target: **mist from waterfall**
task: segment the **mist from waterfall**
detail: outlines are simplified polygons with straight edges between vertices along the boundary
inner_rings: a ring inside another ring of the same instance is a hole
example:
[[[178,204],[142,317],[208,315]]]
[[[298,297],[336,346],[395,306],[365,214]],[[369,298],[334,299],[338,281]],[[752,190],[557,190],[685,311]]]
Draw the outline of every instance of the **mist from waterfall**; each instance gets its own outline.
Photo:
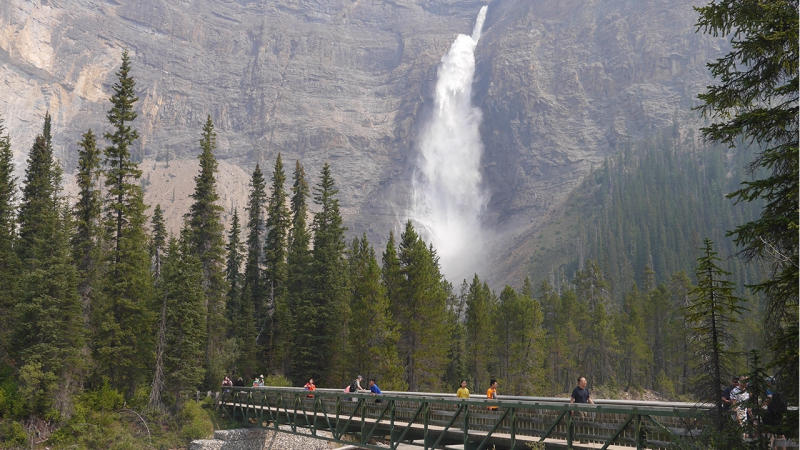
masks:
[[[482,115],[481,110],[471,104],[471,90],[475,68],[475,49],[480,38],[487,9],[484,5],[480,10],[471,36],[459,34],[439,64],[433,111],[430,120],[421,130],[419,142],[419,162],[412,181],[411,218],[425,240],[433,244],[439,256],[443,272],[454,283],[469,276],[478,269],[483,247],[483,236],[481,218],[489,197],[482,188],[480,164],[483,147],[479,131]]]

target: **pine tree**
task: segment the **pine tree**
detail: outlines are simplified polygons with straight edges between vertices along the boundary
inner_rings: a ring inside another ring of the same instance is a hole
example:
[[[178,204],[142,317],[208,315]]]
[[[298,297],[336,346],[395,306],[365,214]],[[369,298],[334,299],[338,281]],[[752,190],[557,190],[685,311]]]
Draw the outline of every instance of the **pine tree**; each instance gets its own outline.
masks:
[[[609,293],[609,286],[596,262],[590,259],[586,263],[585,269],[577,272],[575,277],[576,293],[577,298],[581,305],[579,312],[581,316],[578,320],[578,325],[586,343],[581,360],[585,365],[586,372],[594,374],[593,379],[602,385],[611,374],[611,363],[615,350],[613,345],[616,341],[608,311],[610,302]]]
[[[93,303],[97,302],[96,298],[101,290],[99,285],[103,272],[104,257],[103,252],[102,199],[100,184],[102,174],[101,167],[101,153],[97,146],[96,139],[91,129],[83,135],[83,140],[78,144],[80,148],[78,152],[78,171],[76,175],[76,181],[79,188],[78,200],[74,207],[76,229],[72,239],[73,256],[77,266],[79,279],[78,292],[81,298],[85,326],[89,325]]]
[[[745,310],[740,304],[740,299],[733,295],[733,284],[724,278],[730,273],[717,266],[717,254],[713,249],[713,242],[706,238],[702,249],[703,255],[699,258],[696,273],[698,284],[690,293],[693,297],[691,302],[685,310],[685,320],[691,324],[694,335],[695,369],[696,375],[692,383],[694,393],[698,399],[715,405],[713,423],[717,429],[722,430],[727,419],[721,403],[721,393],[727,383],[725,382],[733,372],[731,359],[734,355],[731,347],[736,342],[731,332],[731,324],[738,322],[738,316]]]
[[[798,96],[800,89],[798,78],[798,0],[779,0],[764,2],[753,0],[722,0],[697,9],[699,15],[698,28],[714,36],[732,35],[732,51],[709,65],[712,75],[720,81],[698,96],[703,103],[699,108],[704,114],[719,120],[701,131],[705,139],[734,147],[756,144],[760,151],[747,167],[756,180],[746,181],[729,196],[739,202],[765,201],[760,217],[740,225],[731,233],[737,245],[741,247],[746,261],[759,260],[769,267],[768,277],[755,285],[756,291],[765,293],[767,298],[767,315],[764,327],[774,355],[774,365],[781,370],[781,387],[796,406],[798,397],[798,297],[798,182],[800,178],[798,150]]]
[[[403,372],[399,362],[397,347],[399,335],[389,309],[389,304],[385,289],[381,283],[379,266],[376,259],[375,252],[364,233],[361,239],[354,239],[349,254],[349,265],[351,285],[351,306],[352,318],[350,322],[348,364],[351,373],[364,373],[381,380],[381,385],[390,390],[404,390],[408,387],[403,380]]]
[[[390,230],[389,238],[382,256],[381,279],[386,289],[390,307],[390,311],[394,317],[399,317],[401,301],[400,291],[402,286],[402,275],[400,266],[400,262],[398,258],[394,233]],[[402,329],[402,321],[398,324]]]
[[[468,359],[467,366],[467,371],[474,376],[473,390],[477,392],[484,386],[488,386],[490,379],[498,376],[496,371],[489,369],[496,367],[495,360],[486,357],[492,353],[494,329],[491,321],[495,306],[493,299],[494,295],[485,283],[481,283],[476,273],[469,287],[466,302],[466,338]]]
[[[200,172],[195,178],[195,190],[191,196],[194,201],[187,216],[192,231],[191,236],[190,249],[202,263],[204,298],[206,302],[204,306],[207,341],[205,347],[205,387],[214,387],[224,375],[225,368],[220,364],[224,360],[222,349],[226,326],[225,311],[225,296],[228,290],[225,278],[225,256],[224,229],[221,219],[223,207],[217,204],[219,197],[216,190],[216,173],[218,169],[218,163],[213,153],[217,146],[213,123],[209,114],[200,141],[201,152],[199,156]]]
[[[13,154],[9,136],[4,134],[5,129],[0,115],[0,361],[8,361],[7,349],[10,349],[11,330],[13,326],[12,311],[18,297],[19,261],[14,250],[14,245],[16,237],[16,192],[17,187],[14,172]]]
[[[398,312],[395,320],[405,325],[401,330],[400,342],[398,346],[402,364],[405,369],[405,376],[411,390],[416,391],[421,389],[432,390],[438,389],[448,364],[448,347],[441,345],[441,337],[449,335],[446,306],[449,293],[446,289],[447,285],[441,274],[438,263],[438,258],[432,248],[427,247],[425,243],[417,234],[409,220],[401,237],[399,252],[400,267],[403,280],[396,308]]]
[[[291,345],[294,330],[292,314],[288,301],[287,280],[288,282],[287,253],[288,236],[291,219],[287,204],[287,193],[285,187],[286,180],[280,152],[277,156],[272,178],[272,193],[268,199],[266,226],[267,230],[264,249],[264,258],[265,268],[264,272],[265,286],[271,299],[272,310],[268,312],[269,316],[261,319],[270,322],[270,335],[268,347],[268,353],[272,359],[270,366],[288,375],[291,365]]]
[[[242,295],[242,301],[249,301],[253,303],[253,310],[257,317],[262,317],[266,309],[262,270],[264,227],[264,211],[266,200],[266,188],[264,176],[258,163],[251,177],[247,210],[248,214],[247,229],[247,257],[245,262],[243,292],[247,292],[247,296]],[[257,336],[261,336],[263,330],[259,328]]]
[[[152,237],[150,245],[151,273],[157,284],[161,278],[161,270],[163,263],[163,259],[167,249],[167,233],[165,221],[163,214],[163,210],[159,203],[154,209],[153,216],[151,220],[151,233]]]
[[[235,334],[238,313],[239,311],[242,292],[242,275],[241,270],[245,254],[245,249],[241,239],[241,228],[237,209],[234,209],[226,249],[227,256],[225,277],[229,289],[226,299],[226,319],[233,325],[229,330],[229,334]]]
[[[338,192],[331,174],[330,166],[327,162],[322,169],[319,182],[314,188],[314,202],[319,210],[314,214],[313,227],[314,233],[312,255],[312,285],[311,296],[315,302],[314,307],[318,309],[321,329],[316,330],[320,336],[315,350],[319,357],[314,365],[310,376],[321,377],[327,384],[336,385],[344,383],[350,374],[345,373],[344,361],[346,352],[349,313],[348,286],[345,253],[346,246],[344,235],[346,229],[342,223],[337,196]]]
[[[504,381],[504,391],[513,395],[532,395],[544,389],[542,365],[543,361],[542,350],[544,346],[544,331],[542,327],[543,318],[540,305],[532,296],[532,290],[528,281],[522,294],[518,294],[509,285],[503,289],[493,316],[496,353],[499,357],[498,366],[498,377]]]
[[[311,373],[314,354],[312,333],[316,330],[321,329],[320,316],[315,308],[310,293],[311,266],[313,261],[310,248],[311,238],[307,225],[307,200],[309,196],[309,187],[305,179],[305,172],[298,160],[295,167],[291,201],[292,223],[289,235],[287,262],[287,291],[289,308],[294,312],[294,320],[296,324],[304,324],[296,329],[293,338],[293,352],[294,358],[292,371],[294,380],[298,383],[313,376]]]
[[[616,316],[616,334],[619,340],[620,351],[618,372],[620,381],[626,383],[626,391],[634,384],[639,383],[646,378],[645,373],[649,361],[651,361],[650,348],[646,345],[645,326],[643,314],[643,302],[637,285],[634,284],[632,290],[624,295],[621,313]]]
[[[148,410],[157,411],[163,409],[162,395],[164,388],[164,355],[166,351],[166,316],[167,298],[164,294],[163,287],[162,269],[167,248],[167,233],[161,206],[157,203],[151,222],[152,238],[150,248],[151,270],[156,290],[156,298],[160,303],[160,309],[156,340],[156,351],[154,372],[148,404]]]
[[[72,413],[72,396],[77,392],[79,373],[83,366],[81,352],[84,342],[81,302],[78,293],[78,280],[69,245],[69,235],[72,225],[66,202],[60,194],[61,168],[53,157],[50,132],[50,114],[45,116],[44,134],[36,137],[28,159],[19,218],[20,240],[17,249],[21,264],[20,295],[14,315],[17,321],[17,336],[14,346],[19,349],[20,389],[33,413],[57,412],[67,419]]]
[[[155,315],[153,311],[153,288],[145,229],[145,205],[139,180],[142,172],[132,160],[130,150],[139,134],[130,124],[138,116],[132,107],[138,99],[134,94],[135,82],[130,75],[131,65],[126,51],[117,75],[119,81],[113,85],[112,107],[106,115],[114,131],[103,134],[112,143],[104,149],[104,171],[107,193],[104,203],[104,224],[109,245],[108,266],[103,284],[103,303],[94,312],[94,354],[101,375],[108,377],[112,386],[134,393],[135,387],[147,378],[153,360]]]
[[[202,263],[190,246],[192,239],[191,232],[185,227],[178,242],[173,238],[170,243],[163,269],[163,282],[161,293],[165,299],[165,322],[166,342],[164,360],[166,390],[172,394],[179,405],[182,391],[198,388],[205,376],[204,368],[206,332]]]

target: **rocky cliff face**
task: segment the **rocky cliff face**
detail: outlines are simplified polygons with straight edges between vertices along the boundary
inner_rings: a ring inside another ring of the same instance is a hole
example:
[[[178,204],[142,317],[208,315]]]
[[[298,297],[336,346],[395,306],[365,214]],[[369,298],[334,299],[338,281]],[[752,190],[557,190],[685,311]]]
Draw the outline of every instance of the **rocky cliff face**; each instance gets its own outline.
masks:
[[[437,64],[458,33],[469,33],[481,2],[470,0],[61,0],[11,0],[0,3],[0,112],[10,133],[20,169],[46,109],[54,116],[55,144],[68,172],[76,165],[76,143],[87,128],[104,132],[108,99],[123,49],[130,50],[139,94],[141,147],[136,150],[142,158],[195,158],[203,120],[209,113],[217,126],[220,158],[249,172],[259,161],[268,173],[279,151],[288,167],[298,158],[314,178],[325,160],[330,161],[340,190],[343,215],[353,235],[366,232],[379,247],[390,230],[404,221],[416,156],[416,135],[430,108]],[[490,2],[484,33],[478,46],[474,102],[483,112],[483,178],[491,199],[485,225],[499,237],[516,235],[535,226],[590,168],[628,137],[639,137],[686,115],[694,97],[710,81],[704,63],[720,54],[724,41],[696,34],[691,0],[497,0]],[[503,258],[511,241],[497,240],[496,255]],[[164,191],[155,178],[150,189]]]

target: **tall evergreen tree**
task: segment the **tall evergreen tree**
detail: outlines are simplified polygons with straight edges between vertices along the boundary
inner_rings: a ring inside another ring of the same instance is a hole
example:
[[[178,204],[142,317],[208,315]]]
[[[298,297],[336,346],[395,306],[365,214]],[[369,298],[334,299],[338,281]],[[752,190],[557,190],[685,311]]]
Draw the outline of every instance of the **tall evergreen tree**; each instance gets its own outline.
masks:
[[[19,267],[19,261],[14,250],[14,245],[16,237],[16,196],[17,190],[12,148],[9,136],[5,133],[5,129],[0,115],[0,361],[8,361],[7,351],[11,337],[11,330],[13,326],[12,311],[18,295]]]
[[[354,239],[349,254],[349,260],[352,318],[350,322],[349,339],[349,362],[350,373],[363,373],[380,378],[382,386],[390,390],[405,390],[407,386],[403,379],[403,371],[398,359],[397,346],[399,333],[389,310],[389,304],[385,289],[381,283],[379,266],[376,259],[374,250],[364,233],[361,239]]]
[[[638,286],[634,284],[633,289],[624,295],[621,313],[617,315],[615,326],[620,348],[618,373],[621,381],[626,384],[626,391],[632,385],[638,383],[645,379],[645,373],[649,363],[652,359],[649,348],[646,343],[646,334],[643,312],[643,305],[642,294],[638,291]]]
[[[229,288],[226,298],[226,318],[232,325],[236,324],[242,292],[242,275],[241,270],[245,255],[245,248],[241,240],[241,226],[239,220],[238,210],[234,208],[226,249],[227,254],[225,275],[227,284]],[[235,334],[236,326],[229,327],[229,333]]]
[[[270,367],[285,374],[289,373],[291,365],[291,345],[294,327],[291,308],[289,307],[287,284],[288,279],[287,264],[287,251],[288,237],[291,219],[287,203],[287,194],[285,186],[286,179],[280,152],[277,156],[272,178],[271,194],[268,199],[266,225],[267,229],[264,250],[264,269],[265,287],[269,294],[271,306],[268,312],[269,317],[261,319],[270,322],[270,334],[268,346],[268,354],[271,358]]]
[[[776,0],[767,2],[752,0],[721,0],[697,9],[699,15],[698,28],[714,36],[732,35],[732,51],[709,65],[712,75],[721,82],[708,87],[698,98],[704,103],[698,108],[718,121],[702,129],[705,139],[732,147],[756,144],[761,150],[747,168],[756,179],[744,182],[740,188],[729,195],[738,202],[765,201],[760,217],[739,226],[732,232],[736,244],[742,248],[746,260],[759,260],[767,265],[770,271],[767,278],[754,286],[756,291],[766,293],[767,307],[765,330],[775,356],[774,365],[780,369],[782,389],[796,406],[798,398],[798,296],[798,182],[800,178],[798,148],[798,97],[800,90],[798,79],[798,0]]]
[[[202,263],[190,245],[192,241],[191,232],[185,227],[178,242],[173,238],[170,243],[163,269],[163,282],[161,293],[165,299],[165,310],[166,350],[164,356],[165,380],[166,390],[172,393],[176,402],[180,403],[180,393],[185,390],[198,388],[205,376],[204,368],[206,333],[203,279]]]
[[[293,339],[293,350],[294,358],[292,371],[294,380],[298,383],[312,376],[311,372],[313,368],[311,364],[315,355],[313,347],[309,347],[315,337],[311,334],[320,328],[321,317],[313,306],[314,302],[310,295],[311,265],[313,261],[310,248],[311,238],[307,224],[307,202],[309,195],[309,187],[305,179],[305,172],[300,162],[296,161],[292,191],[291,203],[292,223],[289,235],[287,262],[287,291],[289,308],[294,312],[294,320],[296,324],[303,324],[302,328],[297,326]]]
[[[594,374],[593,379],[600,384],[605,383],[611,374],[611,365],[615,350],[613,344],[617,341],[613,335],[613,328],[608,310],[610,305],[609,286],[596,262],[590,259],[586,263],[585,269],[577,272],[575,277],[576,293],[577,298],[581,305],[577,322],[578,328],[584,336],[585,345],[580,359],[585,365],[585,371]]]
[[[190,249],[199,259],[202,265],[203,278],[202,285],[204,290],[206,335],[207,341],[205,347],[205,387],[214,387],[223,376],[225,368],[221,365],[223,353],[222,347],[226,328],[225,307],[225,298],[228,288],[225,278],[225,253],[224,230],[221,218],[223,207],[217,204],[219,197],[216,190],[216,173],[218,169],[218,163],[214,155],[217,146],[213,123],[209,114],[200,141],[201,154],[199,155],[200,167],[199,173],[195,178],[195,189],[192,195],[193,203],[187,216],[192,231],[191,236]]]
[[[495,358],[487,358],[493,346],[493,336],[495,331],[492,326],[492,318],[495,306],[494,295],[486,284],[480,282],[477,274],[475,274],[469,288],[466,301],[466,336],[468,360],[467,365],[468,373],[472,374],[474,378],[472,387],[477,393],[481,387],[488,386],[490,379],[497,377]]]
[[[382,256],[381,279],[386,289],[392,315],[399,318],[401,301],[402,274],[398,257],[395,239],[393,231],[390,231],[389,238]],[[463,319],[459,316],[459,320]],[[402,323],[398,324],[402,327]]]
[[[686,309],[686,321],[691,324],[695,336],[694,343],[696,376],[693,381],[694,393],[698,399],[715,405],[713,423],[721,431],[727,419],[721,400],[721,394],[732,371],[731,359],[733,355],[732,346],[736,341],[731,332],[731,324],[736,322],[744,309],[740,304],[740,299],[733,295],[733,284],[724,278],[730,274],[719,267],[717,255],[713,248],[713,242],[705,238],[703,249],[703,255],[699,258],[696,273],[699,285],[691,291],[692,301]]]
[[[82,367],[81,351],[84,341],[81,303],[78,294],[78,280],[69,245],[69,231],[72,225],[65,199],[60,195],[61,169],[53,157],[50,133],[50,114],[45,116],[44,135],[37,136],[28,159],[19,218],[20,240],[17,249],[21,264],[20,297],[16,306],[17,334],[14,347],[20,349],[19,358],[21,389],[33,413],[56,411],[66,418],[72,414],[72,396],[77,392],[79,373]]]
[[[434,390],[438,388],[448,364],[448,347],[440,344],[441,337],[448,335],[448,326],[446,305],[449,294],[445,288],[447,285],[440,272],[437,257],[432,248],[427,247],[425,243],[417,234],[409,220],[401,237],[399,249],[399,258],[402,277],[396,320],[404,324],[398,346],[407,381],[411,390]]]
[[[152,237],[150,249],[151,263],[151,272],[154,279],[156,291],[156,298],[160,305],[160,309],[156,340],[156,351],[154,372],[148,404],[148,409],[155,411],[163,409],[162,395],[164,390],[164,357],[166,350],[166,319],[167,297],[164,292],[162,269],[167,249],[167,233],[161,206],[157,203],[151,222]]]
[[[263,317],[266,307],[262,268],[263,254],[263,241],[265,229],[264,216],[264,210],[267,196],[265,180],[259,164],[257,164],[250,181],[250,190],[247,207],[248,218],[247,223],[247,257],[245,261],[244,278],[242,302],[246,301],[254,304],[252,308],[257,317]],[[263,329],[259,327],[257,338],[262,334]],[[257,345],[253,343],[248,345]]]
[[[76,176],[76,180],[79,190],[78,199],[74,207],[76,229],[72,239],[73,256],[77,266],[79,279],[78,292],[81,298],[85,326],[89,325],[93,303],[93,299],[99,295],[100,289],[99,285],[103,272],[104,257],[103,251],[102,206],[102,196],[100,184],[102,174],[101,165],[101,152],[97,145],[95,136],[90,128],[83,136],[83,140],[77,144],[81,147],[78,152],[78,170]]]
[[[153,343],[155,316],[153,309],[153,282],[149,272],[150,265],[147,244],[145,205],[139,180],[142,172],[131,158],[131,149],[139,134],[130,124],[138,116],[133,107],[138,98],[134,95],[135,81],[131,76],[131,63],[126,51],[117,75],[118,81],[113,86],[112,107],[106,115],[114,131],[103,134],[112,143],[104,149],[104,171],[107,193],[104,203],[104,224],[110,248],[108,254],[108,268],[103,284],[103,304],[93,311],[95,335],[93,341],[95,359],[98,363],[100,374],[107,377],[113,386],[131,392],[148,377],[153,360]]]
[[[493,316],[496,354],[499,358],[497,370],[498,378],[504,380],[504,391],[514,395],[531,395],[541,392],[544,388],[542,381],[543,375],[543,363],[542,350],[544,346],[544,331],[542,327],[543,318],[540,305],[532,296],[532,290],[528,281],[527,288],[521,293],[517,293],[510,286],[506,286],[501,293]]]
[[[332,385],[342,384],[350,375],[345,372],[344,360],[346,355],[348,321],[349,317],[348,284],[345,254],[346,247],[344,233],[346,231],[339,211],[338,194],[329,164],[325,163],[322,169],[319,182],[314,188],[314,202],[319,210],[314,214],[313,227],[314,234],[312,254],[313,258],[312,287],[311,295],[319,312],[321,329],[317,330],[320,336],[316,350],[320,356],[310,376],[318,377],[323,374],[323,380]]]
[[[163,263],[164,256],[167,250],[168,239],[165,221],[163,214],[163,209],[158,203],[154,209],[153,216],[151,220],[151,239],[150,246],[151,272],[157,284],[161,277],[161,270]]]

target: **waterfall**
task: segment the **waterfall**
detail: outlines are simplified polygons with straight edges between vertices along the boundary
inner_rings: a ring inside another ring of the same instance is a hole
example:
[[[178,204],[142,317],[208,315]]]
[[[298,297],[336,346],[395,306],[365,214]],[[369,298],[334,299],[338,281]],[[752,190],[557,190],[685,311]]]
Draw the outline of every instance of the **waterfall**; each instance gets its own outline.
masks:
[[[475,49],[480,38],[488,6],[483,6],[480,10],[471,36],[459,34],[441,61],[438,69],[433,111],[430,121],[422,128],[419,138],[419,162],[412,180],[411,218],[419,229],[421,234],[437,251],[443,271],[451,280],[468,277],[479,268],[483,245],[481,220],[488,198],[481,185],[480,161],[483,150],[479,129],[482,118],[481,110],[471,104],[471,90],[475,68]]]

